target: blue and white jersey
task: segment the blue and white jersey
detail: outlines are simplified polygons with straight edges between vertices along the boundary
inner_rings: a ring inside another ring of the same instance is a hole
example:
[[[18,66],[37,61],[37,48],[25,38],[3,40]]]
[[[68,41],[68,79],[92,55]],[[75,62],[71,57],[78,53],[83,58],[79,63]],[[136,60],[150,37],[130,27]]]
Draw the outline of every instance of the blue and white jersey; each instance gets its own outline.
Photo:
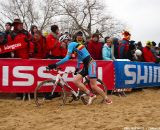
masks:
[[[72,53],[76,52],[77,54],[78,63],[79,63],[85,59],[86,57],[90,56],[89,52],[88,51],[85,47],[85,46],[76,42],[73,42],[69,43],[68,47],[68,51],[66,56],[64,57],[66,58],[64,58],[60,61],[56,63],[58,66],[68,61],[71,57]],[[77,65],[78,67],[79,69],[79,65]]]

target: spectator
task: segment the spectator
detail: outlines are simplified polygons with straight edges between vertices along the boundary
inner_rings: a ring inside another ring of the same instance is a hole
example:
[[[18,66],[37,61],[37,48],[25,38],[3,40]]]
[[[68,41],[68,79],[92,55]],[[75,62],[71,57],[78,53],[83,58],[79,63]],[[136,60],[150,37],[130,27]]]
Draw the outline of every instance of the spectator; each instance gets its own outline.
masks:
[[[108,36],[104,38],[104,43],[107,43],[107,40],[111,38]]]
[[[156,62],[156,60],[151,50],[152,43],[149,41],[145,44],[147,45],[143,48],[143,57],[145,62]]]
[[[157,52],[159,57],[160,55],[160,44],[159,42],[158,47],[159,52]]]
[[[119,58],[122,59],[129,59],[128,55],[127,55],[129,48],[129,42],[131,35],[128,31],[124,31],[123,36],[124,36],[120,45],[119,46]]]
[[[135,41],[130,41],[129,43],[129,47],[127,52],[126,55],[126,59],[130,59],[128,60],[132,61],[134,60],[134,55],[136,48]]]
[[[155,58],[157,59],[156,47],[156,43],[153,41],[152,40],[152,45],[151,50]]]
[[[28,31],[27,31],[23,28],[23,24],[20,19],[14,19],[14,20],[13,24],[12,24],[14,28],[12,32],[11,30],[11,32],[8,39],[10,41],[8,42],[13,41],[14,43],[21,42],[23,47],[23,48],[20,49],[15,51],[15,58],[29,59],[27,58],[29,58],[29,54],[34,51],[32,50],[34,49],[30,49],[33,48],[33,43],[30,42],[31,38],[31,36]]]
[[[113,53],[114,49],[113,47],[114,47],[111,39],[107,39],[106,43],[103,45],[102,52],[102,56],[103,60],[115,60],[114,55],[114,51]]]
[[[136,48],[142,51],[143,49],[143,47],[141,42],[140,40],[137,44]]]
[[[103,45],[100,41],[99,43],[99,34],[96,34],[96,33],[92,35],[92,39],[89,41],[88,46],[88,50],[91,55],[92,58],[96,60],[102,60],[102,49]]]
[[[22,44],[22,48],[15,51],[14,52],[15,55],[13,56],[16,58],[28,59],[31,52],[32,54],[33,52],[33,43],[31,43],[31,39],[32,37],[28,31],[27,31],[23,28],[23,24],[20,19],[14,19],[14,20],[12,24],[13,28],[14,27],[9,36],[8,37],[8,42],[20,43]],[[23,94],[21,93],[17,93],[17,99],[21,99],[23,98]]]
[[[36,25],[32,25],[30,30],[31,32],[32,37],[33,36],[35,32],[39,31],[38,30],[38,27]]]
[[[59,41],[59,29],[57,25],[52,25],[51,28],[51,33],[48,35],[46,41],[47,39],[46,45],[47,51],[48,55],[47,53],[47,58],[56,59],[61,59],[62,58],[61,55],[61,45]]]
[[[114,48],[114,55],[115,59],[118,59],[118,52],[119,42],[118,38],[113,38],[112,40]]]
[[[5,32],[7,35],[10,34],[12,26],[12,23],[8,22],[5,24]]]
[[[85,41],[85,45],[88,50],[88,44],[91,39],[91,37],[89,36],[87,36]]]
[[[160,63],[160,44],[159,42],[157,49],[158,60]]]
[[[2,37],[0,45],[1,44],[2,45],[7,44],[8,40],[8,36],[11,32],[12,24],[9,22],[8,21],[5,25],[5,32],[1,32],[1,39]],[[6,53],[2,54],[1,53],[0,58],[11,58],[12,56],[11,57],[11,52]]]
[[[5,45],[7,41],[5,32],[1,32],[0,30],[0,45]]]
[[[155,48],[157,57],[156,56],[157,60],[157,63],[160,63],[160,47],[157,47]]]
[[[36,31],[35,33],[34,31],[33,40],[32,41],[34,45],[34,49],[33,58],[36,58],[41,59],[45,58],[46,54],[46,40],[44,36],[42,35],[40,31]]]

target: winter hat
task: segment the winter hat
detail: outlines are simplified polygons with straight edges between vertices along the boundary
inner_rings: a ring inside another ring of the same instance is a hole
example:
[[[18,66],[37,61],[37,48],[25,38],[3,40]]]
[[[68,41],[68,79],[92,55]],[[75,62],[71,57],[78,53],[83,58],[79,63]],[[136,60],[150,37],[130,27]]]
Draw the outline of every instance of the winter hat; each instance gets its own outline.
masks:
[[[147,41],[146,43],[146,47],[147,46],[151,47],[152,46],[152,42],[151,41]]]
[[[49,33],[46,31],[44,31],[43,34],[43,36],[46,36],[44,37],[48,36]]]

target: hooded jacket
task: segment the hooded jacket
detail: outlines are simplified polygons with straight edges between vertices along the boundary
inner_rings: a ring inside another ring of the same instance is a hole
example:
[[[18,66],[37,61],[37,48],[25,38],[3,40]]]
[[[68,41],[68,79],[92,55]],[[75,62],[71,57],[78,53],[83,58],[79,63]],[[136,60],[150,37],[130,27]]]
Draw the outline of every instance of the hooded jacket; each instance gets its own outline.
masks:
[[[145,62],[156,62],[156,59],[153,54],[151,50],[148,46],[147,46],[143,48],[143,57]]]
[[[92,58],[96,60],[102,60],[102,48],[103,46],[101,42],[96,42],[92,40],[88,42],[88,50]]]
[[[46,41],[46,46],[47,52],[51,55],[56,57],[61,56],[61,52],[60,47],[61,45],[56,34],[52,33],[51,33],[47,36]]]
[[[106,44],[105,43],[102,49],[102,56],[103,60],[113,60],[114,59],[113,56],[113,49]]]

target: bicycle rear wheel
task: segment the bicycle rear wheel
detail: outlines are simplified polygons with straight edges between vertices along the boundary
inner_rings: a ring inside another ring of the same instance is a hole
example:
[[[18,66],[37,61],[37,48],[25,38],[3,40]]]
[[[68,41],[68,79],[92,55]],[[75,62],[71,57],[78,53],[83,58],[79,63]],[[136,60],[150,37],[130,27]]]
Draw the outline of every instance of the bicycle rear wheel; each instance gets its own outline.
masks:
[[[66,102],[66,95],[65,90],[61,83],[56,84],[58,85],[55,84],[55,80],[50,79],[48,80],[43,81],[35,88],[34,95],[35,104],[38,106],[42,105],[50,101],[52,101],[52,102],[55,106],[58,105],[58,106],[60,105],[64,105]],[[43,91],[45,88],[48,89],[52,90],[48,93],[46,94],[49,94],[49,96],[52,96],[52,100],[45,100],[46,93],[42,93],[44,92]],[[62,91],[58,94],[60,95],[54,96],[56,92],[57,89],[59,89]]]

